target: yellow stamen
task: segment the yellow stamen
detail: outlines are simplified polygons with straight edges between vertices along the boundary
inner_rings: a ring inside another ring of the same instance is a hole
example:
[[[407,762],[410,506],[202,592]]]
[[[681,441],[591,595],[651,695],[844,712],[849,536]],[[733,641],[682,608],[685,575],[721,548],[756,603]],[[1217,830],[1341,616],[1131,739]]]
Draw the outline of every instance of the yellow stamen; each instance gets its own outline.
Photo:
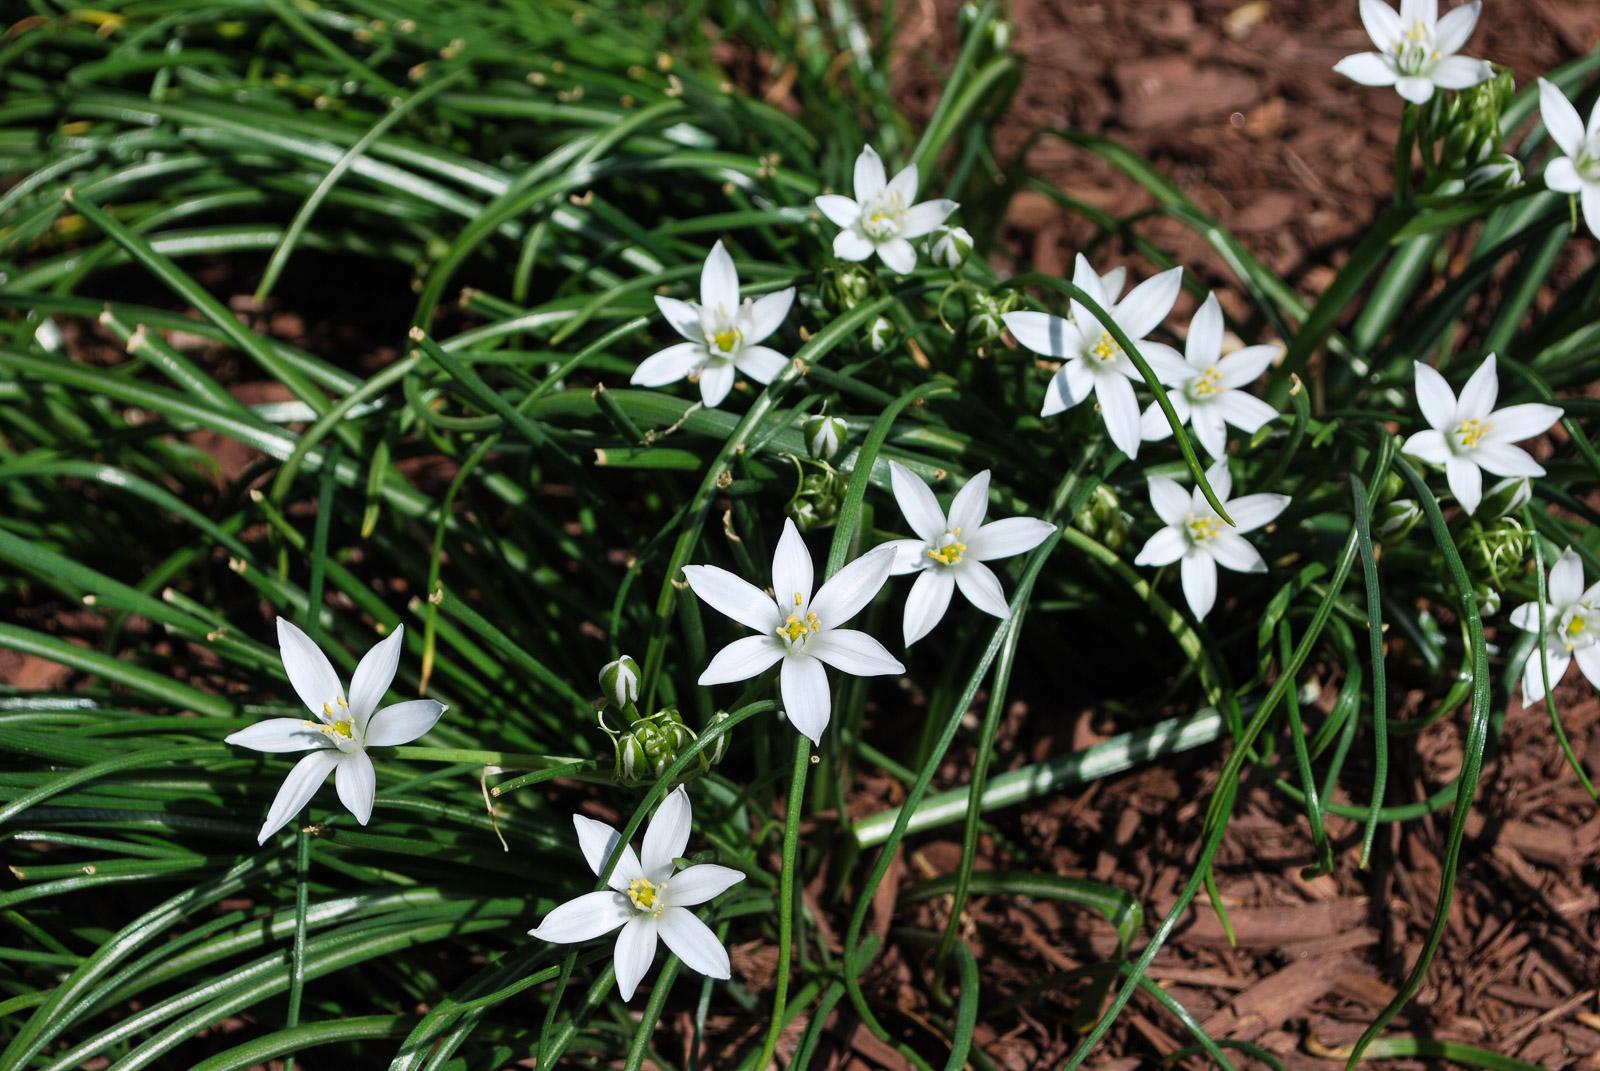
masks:
[[[648,879],[637,878],[630,881],[627,894],[635,908],[657,916],[663,913],[665,906],[660,900],[658,887]]]
[[[1108,362],[1114,360],[1121,352],[1120,346],[1107,331],[1102,331],[1099,339],[1089,350],[1090,355],[1102,362]]]
[[[331,725],[318,726],[319,730],[326,735],[337,735],[349,739],[353,739],[353,724],[349,719],[337,721]]]
[[[1187,521],[1187,525],[1191,538],[1196,543],[1203,544],[1212,540],[1222,533],[1222,523],[1216,518],[1208,515],[1196,516],[1191,514]]]
[[[1470,418],[1461,422],[1456,429],[1456,434],[1461,445],[1469,449],[1477,447],[1491,430],[1491,422],[1484,420]]]
[[[1216,366],[1209,366],[1193,380],[1191,389],[1194,395],[1201,397],[1208,397],[1213,396],[1223,391],[1222,374]]]
[[[1586,628],[1586,622],[1583,616],[1577,615],[1572,618],[1566,627],[1567,633],[1572,636],[1576,636],[1582,634]]]
[[[928,549],[926,553],[932,559],[948,566],[960,562],[967,548],[965,544],[960,542],[952,542],[941,547]]]
[[[725,353],[731,353],[738,345],[742,339],[742,333],[735,328],[727,328],[714,334],[712,340],[715,346]]]

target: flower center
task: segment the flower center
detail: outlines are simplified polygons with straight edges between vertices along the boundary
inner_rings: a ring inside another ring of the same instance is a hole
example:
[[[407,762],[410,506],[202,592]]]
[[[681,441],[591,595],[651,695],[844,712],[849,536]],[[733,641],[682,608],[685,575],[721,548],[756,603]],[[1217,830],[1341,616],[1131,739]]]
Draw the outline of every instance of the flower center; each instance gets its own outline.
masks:
[[[1187,519],[1186,524],[1190,538],[1195,544],[1203,545],[1214,539],[1221,534],[1223,527],[1221,523],[1217,518],[1207,515],[1200,515],[1190,514]]]
[[[1112,363],[1122,352],[1121,348],[1108,331],[1102,331],[1098,339],[1088,350],[1088,355],[1102,363]]]
[[[1573,162],[1574,166],[1582,180],[1587,183],[1600,182],[1600,135],[1587,138]]]
[[[1222,375],[1218,367],[1214,365],[1208,367],[1191,381],[1190,388],[1191,395],[1197,398],[1210,398],[1222,392],[1223,388]]]
[[[1590,610],[1582,605],[1570,607],[1556,625],[1557,637],[1567,651],[1593,646],[1600,638],[1596,629],[1591,628]]]
[[[952,566],[960,562],[967,549],[966,545],[958,540],[962,529],[956,528],[946,533],[940,545],[929,548],[926,552],[929,558],[946,566]]]
[[[1477,447],[1491,430],[1491,422],[1475,418],[1470,418],[1459,423],[1455,431],[1456,438],[1461,448],[1470,450]]]
[[[1414,21],[1412,25],[1392,47],[1396,65],[1402,75],[1413,76],[1420,74],[1429,66],[1440,59],[1441,55],[1434,47],[1433,33],[1421,19]]]
[[[659,917],[663,913],[666,906],[661,897],[664,886],[659,886],[645,878],[635,878],[629,882],[627,894],[634,907],[640,911]]]
[[[898,194],[885,194],[872,206],[870,211],[864,212],[861,221],[861,229],[869,237],[877,241],[883,241],[897,236],[901,230],[904,207]]]
[[[777,630],[777,635],[791,648],[803,643],[807,636],[823,631],[819,616],[813,611],[803,611],[804,597],[797,591],[793,596],[794,610],[788,614],[784,622]]]
[[[711,335],[711,343],[718,350],[725,354],[732,354],[742,341],[742,332],[733,327],[727,327]]]

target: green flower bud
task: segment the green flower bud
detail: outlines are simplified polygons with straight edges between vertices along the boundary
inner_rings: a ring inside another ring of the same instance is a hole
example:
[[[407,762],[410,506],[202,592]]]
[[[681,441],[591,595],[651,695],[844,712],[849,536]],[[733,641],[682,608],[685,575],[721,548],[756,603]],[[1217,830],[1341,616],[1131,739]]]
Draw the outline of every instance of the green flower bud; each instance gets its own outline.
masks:
[[[1393,500],[1379,507],[1372,532],[1380,542],[1390,545],[1396,545],[1403,541],[1422,519],[1424,515],[1420,505],[1413,499],[1406,498]]]
[[[833,276],[830,292],[836,306],[842,312],[849,311],[870,295],[873,285],[873,278],[870,272],[857,265],[849,265],[840,268]]]
[[[993,341],[998,338],[1004,329],[1003,315],[1015,308],[1018,298],[1015,292],[1008,291],[1001,294],[978,294],[973,297],[972,309],[968,321],[968,334],[971,341],[980,345]]]
[[[707,755],[710,765],[719,765],[726,754],[731,740],[731,734],[725,733],[718,737],[702,755]],[[731,716],[727,711],[718,711],[713,718],[712,723],[713,727],[728,720]]]
[[[1469,173],[1466,180],[1466,189],[1475,192],[1500,192],[1514,189],[1522,185],[1524,178],[1521,162],[1509,154],[1497,153],[1490,156]]]
[[[638,701],[640,676],[639,667],[631,657],[625,655],[605,665],[600,671],[598,677],[604,699],[607,705],[618,710]]]
[[[681,750],[696,739],[695,734],[684,725],[677,710],[670,707],[635,722],[628,731],[614,738],[615,760],[613,778],[624,787],[643,787],[654,783],[677,758]],[[703,762],[691,765],[679,782],[690,780],[710,766]]]
[[[1088,501],[1073,518],[1074,527],[1114,551],[1120,550],[1126,542],[1127,532],[1127,522],[1120,508],[1120,503],[1116,494],[1109,485],[1097,484]]]
[[[879,316],[870,325],[867,332],[867,339],[869,347],[874,353],[882,353],[887,349],[895,331],[893,324],[885,317]]]
[[[1473,521],[1467,531],[1463,548],[1466,552],[1465,563],[1476,582],[1484,583],[1497,590],[1502,590],[1521,575],[1529,552],[1529,533],[1516,518],[1503,516],[1486,525]]]
[[[1477,603],[1480,616],[1492,616],[1498,613],[1501,607],[1501,597],[1500,592],[1484,584],[1474,586],[1474,596]]]
[[[808,453],[812,458],[822,461],[827,461],[836,455],[848,435],[848,425],[841,417],[818,414],[807,419],[802,426]]]
[[[846,480],[824,462],[807,463],[813,471],[809,471],[796,459],[798,479],[797,487],[786,508],[786,512],[803,532],[831,527],[836,521],[846,488]]]
[[[1479,507],[1477,514],[1480,518],[1495,519],[1520,511],[1532,498],[1531,483],[1527,477],[1509,477],[1499,481],[1488,490]]]
[[[925,243],[928,254],[934,263],[947,268],[957,269],[971,253],[973,246],[972,236],[963,228],[958,226],[941,226],[929,235]]]

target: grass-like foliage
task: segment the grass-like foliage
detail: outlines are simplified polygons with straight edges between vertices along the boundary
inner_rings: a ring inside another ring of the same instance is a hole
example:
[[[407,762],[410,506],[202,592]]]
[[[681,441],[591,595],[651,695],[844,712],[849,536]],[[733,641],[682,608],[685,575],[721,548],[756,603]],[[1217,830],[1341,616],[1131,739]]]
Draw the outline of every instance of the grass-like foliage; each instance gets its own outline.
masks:
[[[1547,187],[1544,164],[1571,156],[1555,185],[1595,184],[1597,163],[1538,122],[1539,91],[1502,73],[1410,106],[1396,147],[1396,198],[1311,301],[1281,280],[1149,166],[1118,145],[1072,130],[1046,131],[1132,175],[1158,211],[1202,233],[1232,277],[1156,273],[1175,266],[1135,220],[1096,212],[997,159],[990,141],[1019,74],[994,5],[966,11],[961,49],[928,122],[917,128],[896,108],[886,74],[894,25],[863,22],[856,5],[547,3],[542,0],[27,0],[0,41],[0,647],[72,671],[53,690],[0,697],[0,844],[14,880],[0,890],[0,1068],[247,1067],[298,1054],[316,1067],[705,1066],[699,1042],[711,1016],[743,1068],[810,1067],[826,1027],[865,1028],[918,1067],[989,1067],[973,1024],[1073,985],[1084,1061],[1141,989],[1221,1067],[1230,1057],[1145,971],[1191,910],[1218,910],[1212,865],[1245,776],[1277,782],[1287,821],[1304,815],[1315,845],[1312,871],[1372,855],[1387,824],[1436,818],[1449,825],[1431,939],[1351,1062],[1419,989],[1443,934],[1467,817],[1531,649],[1529,685],[1586,670],[1600,613],[1574,573],[1600,575],[1584,497],[1600,469],[1589,431],[1600,364],[1600,276],[1559,269],[1587,241],[1575,199]],[[1005,867],[974,872],[981,835],[1008,807],[1163,755],[1209,745],[1220,767],[1182,896],[1163,917],[1117,886],[1057,874],[999,835]],[[1055,898],[1116,925],[1119,951],[1083,977],[999,995],[961,936],[972,895]],[[996,274],[1008,202],[1024,186],[1056,198],[1101,228],[1071,283],[1026,270]],[[1030,720],[1102,705],[1128,735],[1038,764],[996,745],[1005,711],[1024,699]],[[1387,768],[1436,722],[1458,727],[1460,771],[1427,797],[1387,781]],[[889,878],[922,830],[959,836],[954,874]],[[932,996],[915,1017],[893,1001],[876,968],[892,952]],[[628,922],[615,955],[597,923],[557,907],[603,885],[594,904]],[[1549,74],[1554,88],[1585,103],[1593,58]],[[943,933],[907,926],[909,908],[942,898]],[[1385,1038],[1373,1052],[1494,1055]],[[890,810],[861,813],[863,781],[892,784]],[[783,108],[739,87],[767,68]],[[609,814],[633,853],[572,813]],[[1421,689],[1426,709],[1392,718],[1393,695]],[[723,945],[777,970],[729,973]],[[1249,298],[1224,318],[1213,284]]]

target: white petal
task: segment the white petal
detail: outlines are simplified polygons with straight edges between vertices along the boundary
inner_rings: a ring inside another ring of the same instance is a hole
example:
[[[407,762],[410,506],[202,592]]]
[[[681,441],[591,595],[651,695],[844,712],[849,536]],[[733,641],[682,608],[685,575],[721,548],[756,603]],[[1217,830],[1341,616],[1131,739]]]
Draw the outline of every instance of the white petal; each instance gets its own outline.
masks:
[[[917,538],[893,540],[879,546],[894,551],[895,559],[890,571],[890,576],[903,575],[925,569],[931,564],[925,553],[931,548],[929,541]]]
[[[956,201],[946,199],[936,199],[911,206],[906,212],[900,230],[900,236],[907,239],[922,237],[936,229],[959,207]]]
[[[686,849],[692,826],[692,807],[686,790],[680,785],[666,796],[647,826],[640,853],[640,862],[646,876],[655,882],[671,875],[675,859],[682,857]]]
[[[1136,343],[1158,326],[1171,310],[1181,289],[1182,269],[1176,267],[1162,272],[1138,285],[1116,305],[1114,318],[1128,336]]]
[[[1120,296],[1126,284],[1127,270],[1125,266],[1119,266],[1098,277],[1101,289],[1108,302],[1115,303]]]
[[[1490,354],[1469,379],[1458,398],[1456,420],[1463,420],[1471,418],[1482,419],[1489,417],[1497,399],[1498,385],[1495,354]]]
[[[324,705],[334,702],[344,694],[339,678],[329,661],[317,645],[301,629],[280,616],[277,620],[277,630],[282,661],[290,683],[304,704],[319,718],[325,717]]]
[[[375,796],[375,770],[365,751],[360,749],[341,755],[336,770],[336,787],[340,800],[361,825],[366,825],[370,818]]]
[[[703,403],[709,408],[716,408],[731,390],[735,380],[735,368],[731,363],[723,362],[710,363],[701,370],[699,385]]]
[[[811,603],[813,584],[813,563],[794,520],[786,518],[783,530],[774,552],[772,564],[772,582],[775,597],[781,607],[800,606]]]
[[[1435,90],[1435,84],[1429,78],[1418,76],[1413,77],[1399,77],[1394,83],[1396,91],[1409,102],[1419,104],[1425,103],[1432,98]]]
[[[1530,455],[1520,447],[1499,443],[1484,443],[1472,451],[1472,459],[1484,470],[1494,475],[1506,477],[1519,476],[1541,476],[1545,474],[1544,468]]]
[[[288,753],[333,746],[318,727],[321,723],[310,723],[305,718],[284,718],[266,719],[226,736],[225,743],[267,753]]]
[[[1402,0],[1401,9],[1401,23],[1408,27],[1415,22],[1421,22],[1425,29],[1432,31],[1435,27],[1437,22],[1437,0]]]
[[[1585,135],[1584,125],[1579,114],[1562,91],[1553,83],[1541,78],[1538,82],[1539,88],[1541,117],[1550,136],[1566,157],[1575,157],[1581,152]]]
[[[1580,194],[1584,184],[1576,169],[1572,159],[1566,156],[1560,156],[1548,161],[1544,173],[1544,180],[1547,187],[1554,191],[1567,194]]]
[[[988,492],[991,474],[990,470],[984,470],[970,479],[953,498],[948,515],[948,525],[952,531],[965,533],[969,536],[975,534],[984,521],[988,506]]]
[[[1095,393],[1108,434],[1114,444],[1131,459],[1137,457],[1140,441],[1140,413],[1132,385],[1125,378],[1102,376],[1097,379]]]
[[[715,864],[698,864],[684,869],[671,877],[668,889],[668,897],[671,907],[688,907],[704,903],[744,880],[746,875],[739,871]]]
[[[754,381],[764,384],[769,383],[788,366],[790,360],[786,356],[765,346],[753,345],[743,347],[735,361],[736,368]]]
[[[739,305],[739,281],[733,261],[720,239],[713,247],[704,264],[701,277],[701,307],[730,318]]]
[[[633,916],[628,900],[619,892],[606,890],[584,894],[553,909],[538,927],[529,931],[529,935],[555,944],[567,944],[583,942],[611,932],[628,921]]]
[[[1282,350],[1277,345],[1259,345],[1242,348],[1222,358],[1217,365],[1224,387],[1234,389],[1246,387],[1264,373]]]
[[[685,966],[707,977],[725,979],[730,978],[730,966],[727,953],[712,931],[695,915],[681,907],[668,907],[658,921],[658,930],[660,938]]]
[[[1207,545],[1208,552],[1217,564],[1234,571],[1250,573],[1267,572],[1267,566],[1260,554],[1250,543],[1241,536],[1231,532],[1220,532]]]
[[[796,295],[796,288],[790,287],[783,290],[756,298],[749,307],[749,318],[744,341],[748,345],[763,341],[779,328],[789,313]]]
[[[1540,631],[1539,620],[1539,604],[1535,602],[1529,602],[1516,607],[1509,616],[1510,623],[1515,627],[1523,631],[1534,632]],[[1553,607],[1547,607],[1547,617],[1552,619],[1556,616]]]
[[[1177,528],[1165,527],[1157,531],[1146,543],[1134,561],[1134,565],[1159,567],[1166,565],[1181,558],[1189,546],[1187,540]]]
[[[1146,407],[1141,416],[1140,427],[1142,441],[1162,441],[1173,434],[1172,425],[1158,403],[1152,402]],[[1180,426],[1189,422],[1193,414],[1193,410],[1184,394],[1179,390],[1174,390],[1169,395],[1169,401],[1172,405]]]
[[[1190,422],[1194,435],[1211,458],[1220,459],[1226,456],[1227,433],[1224,418],[1218,403],[1220,399],[1207,404],[1196,404],[1193,408]]]
[[[1251,435],[1277,417],[1277,410],[1264,401],[1242,391],[1230,390],[1217,397],[1214,404],[1215,411],[1227,422]]]
[[[1351,79],[1359,84],[1369,86],[1388,86],[1396,84],[1397,72],[1386,56],[1370,52],[1365,52],[1344,57],[1332,68],[1335,72]]]
[[[404,625],[400,623],[389,636],[375,645],[363,656],[354,673],[348,698],[350,714],[358,726],[364,730],[367,721],[382,701],[395,677],[403,642]]]
[[[896,237],[877,246],[877,253],[884,264],[897,274],[904,275],[914,271],[916,264],[916,255],[914,247],[906,239]]]
[[[1216,594],[1216,566],[1211,557],[1203,553],[1191,553],[1181,559],[1181,580],[1187,603],[1197,619],[1203,620],[1214,606]]]
[[[824,216],[839,227],[850,228],[861,216],[861,206],[853,199],[839,195],[821,195],[814,199],[814,203]]]
[[[819,744],[821,735],[827,726],[831,713],[831,698],[823,664],[816,659],[805,655],[794,655],[784,659],[780,677],[780,689],[785,713],[793,726],[815,744]]]
[[[910,206],[915,202],[919,187],[919,174],[916,164],[910,164],[903,168],[888,182],[887,189],[891,201],[898,200],[900,204]]]
[[[1273,521],[1286,509],[1291,500],[1290,496],[1273,493],[1257,493],[1226,501],[1227,511],[1236,524],[1234,532],[1241,533],[1255,530]]]
[[[1523,677],[1523,704],[1529,706],[1543,700],[1546,695],[1544,669],[1544,662],[1539,656],[1539,648],[1535,647],[1526,662]],[[1559,683],[1570,665],[1570,655],[1563,649],[1554,645],[1547,645],[1549,680],[1551,687]]]
[[[1193,375],[1193,369],[1174,348],[1163,343],[1145,339],[1138,344],[1139,352],[1161,383],[1168,384],[1187,382]],[[1118,362],[1118,369],[1130,378],[1143,383],[1143,378],[1130,358]]]
[[[707,357],[706,347],[702,343],[684,342],[675,344],[648,357],[637,366],[630,378],[630,383],[638,386],[657,387],[681,380],[698,367]]]
[[[658,295],[654,298],[658,308],[670,325],[681,337],[693,342],[699,343],[704,341],[704,331],[697,308],[693,304],[677,299]]]
[[[1166,476],[1150,476],[1147,481],[1150,500],[1156,513],[1167,525],[1181,528],[1185,523],[1191,508],[1191,495],[1174,481]]]
[[[364,747],[407,745],[424,735],[434,727],[447,708],[431,698],[406,701],[383,708],[371,717],[363,741]]]
[[[923,480],[911,470],[897,462],[890,461],[891,487],[897,503],[905,519],[915,533],[924,541],[930,543],[940,538],[947,529],[945,514],[931,490]]]
[[[1072,283],[1103,309],[1109,312],[1114,301],[1107,293],[1103,279],[1081,252],[1075,257]],[[1098,321],[1078,303],[1073,301],[1073,317],[1080,317],[1080,312],[1084,318],[1077,321],[1084,330],[1095,330]]]
[[[723,648],[716,654],[699,677],[697,683],[706,686],[742,681],[755,677],[775,664],[785,653],[784,643],[771,633],[750,636],[734,641]]]
[[[852,262],[864,261],[872,255],[876,248],[874,244],[856,229],[846,229],[841,231],[834,237],[833,248],[834,255],[841,259]]]
[[[1600,238],[1600,184],[1589,183],[1584,186],[1580,199],[1582,211],[1586,225],[1594,237]],[[1596,107],[1596,112],[1600,114],[1600,107]]]
[[[955,588],[955,580],[948,568],[932,568],[924,571],[919,575],[907,597],[903,615],[903,642],[908,647],[931,632],[945,614]]]
[[[1013,556],[1031,550],[1045,540],[1055,529],[1055,525],[1042,520],[1026,517],[1016,517],[999,520],[982,526],[966,540],[967,550],[964,556],[979,561],[989,561]]]
[[[1471,37],[1479,18],[1481,7],[1481,0],[1475,0],[1452,10],[1439,19],[1436,25],[1434,39],[1434,49],[1445,56],[1451,56],[1458,52]]]
[[[979,561],[964,561],[954,570],[957,585],[962,593],[975,607],[997,617],[1004,618],[1009,617],[1010,611],[1002,586],[992,570]]]
[[[1191,319],[1188,335],[1185,341],[1185,359],[1194,368],[1204,369],[1220,360],[1224,321],[1220,304],[1214,293],[1210,293]]]
[[[273,802],[258,836],[259,845],[295,817],[309,801],[338,762],[341,754],[337,749],[327,748],[313,751],[300,759],[287,776]]]
[[[1087,394],[1075,394],[1069,384],[1070,378],[1069,373],[1081,367],[1082,362],[1070,361],[1053,375],[1047,382],[1045,396],[1040,415],[1046,417],[1065,411],[1083,401]],[[1089,381],[1092,392],[1092,376]]]
[[[810,608],[818,614],[825,628],[832,629],[850,620],[876,596],[886,582],[896,554],[879,546],[847,564],[822,586],[810,603]]]
[[[806,648],[806,655],[851,675],[860,677],[904,674],[906,668],[886,650],[878,640],[864,632],[848,629],[829,629],[811,639]]]
[[[1444,465],[1451,458],[1451,451],[1443,432],[1431,429],[1412,434],[1401,447],[1403,453],[1431,464]]]
[[[1491,416],[1491,428],[1487,438],[1490,443],[1514,443],[1538,436],[1551,428],[1563,416],[1563,410],[1557,406],[1539,403],[1527,403],[1510,406],[1494,412]]]
[[[714,566],[690,565],[683,568],[684,577],[696,595],[704,602],[723,615],[758,632],[773,634],[783,620],[772,597],[767,596],[765,592],[725,569]]]
[[[1584,572],[1581,558],[1575,549],[1569,547],[1551,568],[1548,579],[1547,594],[1552,604],[1557,607],[1567,607],[1577,602],[1583,593]]]
[[[1447,481],[1458,502],[1468,514],[1474,513],[1481,499],[1481,471],[1476,464],[1466,459],[1452,456],[1445,463]]]
[[[639,983],[648,971],[656,953],[658,932],[657,920],[651,917],[636,915],[628,920],[619,933],[614,952],[614,965],[619,994],[625,1002],[631,1000]]]
[[[1077,355],[1081,347],[1081,336],[1075,324],[1061,317],[1033,311],[1019,311],[1004,314],[1002,318],[1007,328],[1022,346],[1034,352],[1059,359]]]
[[[1593,645],[1575,651],[1575,659],[1584,677],[1596,688],[1600,688],[1600,645]]]
[[[1421,362],[1414,362],[1414,381],[1419,407],[1425,420],[1434,429],[1448,429],[1454,422],[1457,405],[1456,396],[1443,376],[1435,369]]]
[[[1371,39],[1380,51],[1388,51],[1393,44],[1399,40],[1404,31],[1397,12],[1381,0],[1360,0],[1359,10],[1362,22]]]
[[[870,145],[864,146],[854,165],[853,184],[853,191],[856,202],[864,203],[870,200],[885,189],[886,183],[885,171],[881,159]]]
[[[1484,61],[1462,56],[1448,56],[1436,62],[1429,72],[1429,78],[1436,87],[1444,89],[1460,90],[1476,86],[1492,76],[1492,68]]]
[[[1232,493],[1232,477],[1227,458],[1215,460],[1206,470],[1206,479],[1219,499],[1226,502]],[[1191,508],[1209,508],[1201,489],[1197,485],[1191,496]]]
[[[619,832],[608,824],[576,813],[573,818],[581,850],[592,872],[598,876],[621,840]],[[625,891],[631,881],[644,875],[640,862],[631,845],[623,845],[621,854],[607,883],[610,887],[619,892]]]

